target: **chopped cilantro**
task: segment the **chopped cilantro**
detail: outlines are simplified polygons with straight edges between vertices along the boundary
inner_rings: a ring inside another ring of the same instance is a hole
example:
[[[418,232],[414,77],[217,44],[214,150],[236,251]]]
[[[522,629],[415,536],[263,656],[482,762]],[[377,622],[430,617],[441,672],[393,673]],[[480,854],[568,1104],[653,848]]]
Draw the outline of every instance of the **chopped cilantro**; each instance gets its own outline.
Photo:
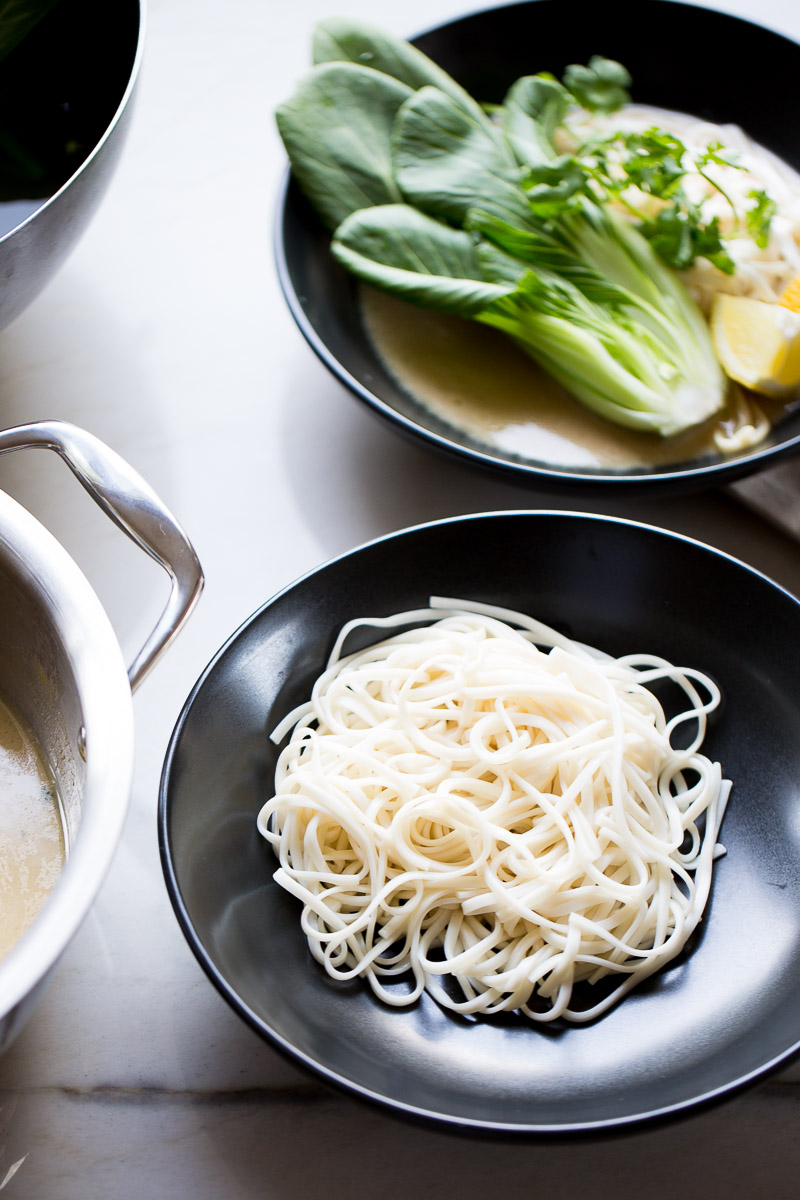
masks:
[[[563,83],[580,105],[591,112],[610,113],[616,111],[630,100],[628,89],[631,83],[631,78],[628,72],[620,63],[596,55],[591,57],[587,66],[574,64],[567,67],[563,77]]]
[[[669,265],[677,269],[684,269],[692,265],[696,258],[704,257],[727,274],[734,274],[735,264],[725,247],[720,231],[718,216],[703,225],[696,206],[683,202],[675,201],[652,218],[641,222],[639,228],[662,259]]]
[[[727,274],[734,274],[735,264],[725,242],[745,230],[762,249],[767,243],[776,205],[765,192],[753,190],[747,195],[753,204],[742,214],[714,176],[707,174],[709,164],[743,169],[736,152],[712,141],[700,153],[692,155],[678,136],[654,125],[640,132],[619,132],[587,141],[572,158],[557,160],[562,175],[559,183],[553,162],[549,178],[536,178],[531,194],[543,214],[547,204],[567,201],[579,193],[604,203],[612,198],[624,206],[637,221],[637,226],[664,262],[677,269],[686,269],[702,256]],[[732,213],[734,232],[723,234],[718,216],[705,220],[701,206],[690,199],[684,186],[685,177],[694,169],[726,200]],[[651,203],[643,204],[634,189],[661,202],[655,213]]]
[[[777,207],[775,201],[762,190],[750,190],[747,198],[754,201],[754,205],[745,212],[745,220],[748,233],[752,236],[757,246],[762,249],[767,245],[772,219],[776,212]]]

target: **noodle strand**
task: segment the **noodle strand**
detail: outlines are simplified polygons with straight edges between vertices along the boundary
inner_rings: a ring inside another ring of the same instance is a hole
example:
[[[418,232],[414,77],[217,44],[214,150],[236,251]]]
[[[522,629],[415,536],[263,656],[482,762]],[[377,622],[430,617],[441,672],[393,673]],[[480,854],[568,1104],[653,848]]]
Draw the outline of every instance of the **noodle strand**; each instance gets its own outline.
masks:
[[[482,604],[433,598],[430,608],[346,624],[308,703],[291,712],[272,734],[276,742],[290,735],[276,767],[275,792],[259,813],[258,826],[281,862],[274,879],[302,903],[301,927],[313,956],[335,980],[365,979],[380,999],[396,1007],[413,1003],[425,989],[443,1007],[469,1015],[517,1009],[535,1021],[587,1021],[605,1012],[636,984],[678,955],[703,915],[729,786],[719,766],[700,753],[709,715],[720,703],[720,691],[709,677],[652,655],[627,655],[619,660],[569,639],[523,614]],[[685,707],[668,718],[653,689],[664,682],[684,698]],[[376,628],[387,636],[363,650],[345,654],[348,638]],[[587,1007],[578,985],[593,986],[610,976],[618,982]],[[678,730],[685,745],[672,745]]]

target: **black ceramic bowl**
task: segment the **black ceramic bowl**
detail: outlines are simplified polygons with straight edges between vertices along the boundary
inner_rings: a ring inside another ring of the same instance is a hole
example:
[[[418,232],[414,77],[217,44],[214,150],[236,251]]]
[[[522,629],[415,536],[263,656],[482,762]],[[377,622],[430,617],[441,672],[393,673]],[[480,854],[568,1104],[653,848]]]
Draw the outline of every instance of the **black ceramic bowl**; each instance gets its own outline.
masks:
[[[142,49],[143,20],[140,0],[60,0],[0,65],[0,329],[22,312],[54,274],[87,226],[109,182],[124,141]]]
[[[560,76],[566,65],[600,54],[622,61],[633,75],[633,97],[637,102],[680,110],[720,123],[734,122],[796,169],[800,169],[800,137],[795,119],[794,82],[800,72],[800,44],[737,17],[671,0],[570,0],[530,0],[467,15],[413,38],[414,43],[482,101],[500,102],[511,81],[544,68]],[[505,403],[509,432],[468,431],[420,403],[379,356],[365,326],[360,287],[330,258],[327,233],[288,175],[277,207],[276,256],[281,285],[294,318],[313,349],[342,383],[399,432],[465,462],[538,486],[564,487],[585,495],[600,492],[685,492],[731,481],[763,467],[800,447],[800,410],[779,420],[766,440],[753,449],[723,456],[705,441],[688,437],[674,443],[665,459],[657,439],[629,436],[570,402],[569,437],[532,438],[529,428],[521,436],[517,422],[528,420],[524,404]],[[532,364],[495,334],[470,322],[468,335],[453,333],[459,322],[420,315],[412,338],[393,351],[453,355],[464,362],[501,354],[514,395],[541,386]],[[423,370],[426,384],[451,385],[452,370]],[[479,391],[488,411],[496,400],[491,372]]]
[[[269,1042],[326,1081],[401,1115],[456,1129],[513,1134],[597,1130],[680,1113],[730,1093],[787,1060],[800,1046],[800,650],[800,605],[788,593],[736,560],[689,539],[636,523],[573,513],[514,512],[454,518],[389,535],[322,566],[263,605],[222,648],[193,689],[172,737],[161,781],[159,832],[165,879],[181,928],[205,972],[237,1013]],[[256,829],[256,815],[272,789],[276,751],[267,734],[294,705],[306,699],[342,623],[355,616],[387,614],[423,605],[430,594],[476,599],[525,611],[612,654],[648,650],[711,673],[721,686],[725,703],[703,746],[734,782],[721,836],[728,854],[717,863],[711,899],[700,929],[680,958],[592,1025],[540,1027],[514,1015],[470,1021],[444,1011],[425,996],[412,1009],[388,1009],[363,984],[336,985],[309,954],[299,923],[300,905],[272,880],[277,861]]]

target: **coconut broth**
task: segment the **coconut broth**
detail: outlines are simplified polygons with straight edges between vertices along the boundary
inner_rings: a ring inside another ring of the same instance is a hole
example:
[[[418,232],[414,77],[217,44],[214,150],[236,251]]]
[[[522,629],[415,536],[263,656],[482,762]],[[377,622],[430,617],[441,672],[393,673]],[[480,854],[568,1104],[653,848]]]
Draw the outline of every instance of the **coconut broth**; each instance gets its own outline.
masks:
[[[424,311],[370,288],[361,288],[362,314],[366,332],[386,368],[409,395],[431,414],[487,451],[574,468],[605,468],[646,467],[678,462],[717,452],[712,439],[719,420],[715,419],[670,439],[622,428],[600,417],[578,403],[508,338],[496,331],[461,318]]]

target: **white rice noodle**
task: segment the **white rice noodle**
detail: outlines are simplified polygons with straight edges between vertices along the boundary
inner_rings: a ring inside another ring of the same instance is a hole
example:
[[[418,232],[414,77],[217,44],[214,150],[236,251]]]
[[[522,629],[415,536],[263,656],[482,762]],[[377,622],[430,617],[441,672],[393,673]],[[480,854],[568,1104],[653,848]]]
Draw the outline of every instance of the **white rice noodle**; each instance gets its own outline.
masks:
[[[680,952],[700,920],[708,897],[717,838],[729,789],[719,766],[700,753],[708,713],[719,704],[719,690],[708,677],[647,654],[614,658],[568,639],[524,615],[480,604],[433,598],[429,609],[347,624],[309,702],[290,714],[272,736],[277,742],[292,730],[276,769],[275,793],[259,814],[258,827],[281,861],[274,879],[302,902],[301,924],[312,954],[337,981],[364,977],[379,998],[392,1006],[410,1005],[424,989],[444,1007],[468,1015],[518,1009],[536,1021],[590,1021]],[[685,708],[668,720],[650,686],[670,679],[685,698]],[[355,653],[343,654],[345,639],[364,628],[389,630],[385,639]],[[593,985],[610,974],[619,982],[587,1005],[575,1003],[574,988],[584,980]]]

